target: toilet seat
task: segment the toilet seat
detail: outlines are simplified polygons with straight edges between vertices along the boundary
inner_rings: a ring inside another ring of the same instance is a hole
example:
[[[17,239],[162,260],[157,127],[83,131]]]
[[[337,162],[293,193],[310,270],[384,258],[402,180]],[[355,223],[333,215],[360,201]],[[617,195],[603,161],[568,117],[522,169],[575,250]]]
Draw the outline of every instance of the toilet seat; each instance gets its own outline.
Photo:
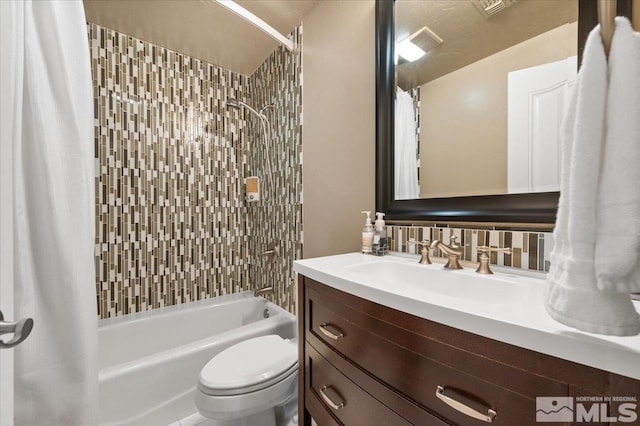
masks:
[[[298,367],[296,363],[284,372],[267,380],[240,388],[220,389],[207,387],[200,382],[197,388],[203,393],[210,396],[229,396],[245,394],[262,390],[274,385],[287,379],[288,377],[297,373]]]
[[[262,390],[286,379],[297,372],[297,346],[277,335],[267,335],[246,340],[236,344],[224,350],[210,360],[201,371],[198,389],[205,394],[213,396],[221,396],[238,395]]]

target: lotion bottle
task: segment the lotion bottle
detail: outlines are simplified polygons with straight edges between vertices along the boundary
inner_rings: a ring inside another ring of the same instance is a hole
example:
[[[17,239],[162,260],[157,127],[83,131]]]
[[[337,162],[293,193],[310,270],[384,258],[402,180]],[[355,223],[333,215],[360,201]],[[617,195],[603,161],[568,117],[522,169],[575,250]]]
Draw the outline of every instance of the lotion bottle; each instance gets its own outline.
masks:
[[[388,249],[387,244],[387,240],[386,227],[384,219],[385,213],[377,212],[376,213],[375,229],[374,232],[372,246],[372,251],[374,255],[381,256],[386,255]]]
[[[370,214],[372,213],[369,211],[363,211],[360,213],[368,215],[367,216],[365,223],[362,233],[362,253],[368,254],[372,254],[372,242],[374,234],[373,226],[372,224]]]

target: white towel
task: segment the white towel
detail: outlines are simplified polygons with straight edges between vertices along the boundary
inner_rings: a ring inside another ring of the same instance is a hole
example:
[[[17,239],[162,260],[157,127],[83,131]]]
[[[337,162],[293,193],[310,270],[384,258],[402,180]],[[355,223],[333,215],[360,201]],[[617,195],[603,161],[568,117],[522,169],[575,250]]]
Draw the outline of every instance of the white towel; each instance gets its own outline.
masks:
[[[597,192],[605,133],[606,104],[608,87],[607,74],[607,62],[600,34],[600,29],[598,25],[589,35],[584,52],[583,62],[562,129],[561,142],[561,192],[556,227],[554,233],[555,247],[551,254],[551,266],[547,281],[545,306],[549,314],[559,322],[581,330],[596,333],[618,335],[633,335],[640,332],[640,317],[634,309],[628,293],[598,290],[595,266]]]
[[[598,287],[602,290],[625,292],[640,292],[640,33],[634,32],[629,21],[618,16],[609,58],[609,82],[607,120],[607,129],[604,148],[597,209],[597,233],[595,258]]]

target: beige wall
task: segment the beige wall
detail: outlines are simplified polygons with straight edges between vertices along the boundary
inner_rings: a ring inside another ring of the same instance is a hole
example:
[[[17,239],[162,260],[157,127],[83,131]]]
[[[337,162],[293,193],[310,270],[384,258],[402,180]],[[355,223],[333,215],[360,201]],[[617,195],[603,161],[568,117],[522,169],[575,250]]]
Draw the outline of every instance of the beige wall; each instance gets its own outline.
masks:
[[[375,47],[374,35],[375,20],[373,0],[323,1],[303,20],[303,225],[304,239],[303,252],[305,258],[360,250],[361,230],[364,219],[359,211],[374,209],[375,147]]]
[[[487,194],[501,194],[507,192],[507,72],[559,60],[575,55],[577,50],[577,22],[562,26],[488,57],[421,86],[420,180],[421,198]]]

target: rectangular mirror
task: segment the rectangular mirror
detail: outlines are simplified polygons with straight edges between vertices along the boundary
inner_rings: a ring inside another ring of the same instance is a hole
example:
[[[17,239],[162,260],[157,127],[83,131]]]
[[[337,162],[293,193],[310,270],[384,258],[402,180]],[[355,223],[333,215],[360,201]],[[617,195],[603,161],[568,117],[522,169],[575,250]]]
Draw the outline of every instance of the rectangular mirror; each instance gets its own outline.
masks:
[[[559,191],[559,129],[569,93],[577,74],[578,0],[494,1],[483,0],[447,1],[397,0],[395,6],[395,32],[397,88],[395,110],[395,199],[430,198]]]
[[[376,209],[385,212],[390,220],[455,222],[554,223],[558,199],[558,147],[557,134],[568,93],[574,79],[587,33],[597,24],[597,2],[590,0],[468,0],[452,1],[376,0],[376,44],[377,76]],[[410,38],[427,53],[413,62],[396,55],[396,46]],[[617,0],[618,14],[630,16],[631,0]],[[394,125],[399,120],[414,124],[414,128]],[[396,144],[395,139],[408,136],[409,144]],[[404,98],[404,108],[395,105]]]

